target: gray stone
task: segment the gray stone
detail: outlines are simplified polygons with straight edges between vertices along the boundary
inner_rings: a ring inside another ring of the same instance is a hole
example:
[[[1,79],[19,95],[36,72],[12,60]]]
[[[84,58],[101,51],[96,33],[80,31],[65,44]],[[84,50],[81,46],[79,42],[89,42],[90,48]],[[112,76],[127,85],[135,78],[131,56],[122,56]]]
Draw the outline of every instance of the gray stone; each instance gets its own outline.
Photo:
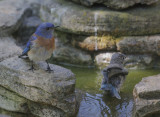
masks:
[[[1,13],[0,18],[0,34],[1,38],[3,36],[10,35],[16,32],[19,28],[20,27],[21,27],[23,20],[27,17],[34,16],[32,15],[37,16],[39,16],[40,0],[27,0],[29,1],[23,0],[17,0],[16,2],[13,0],[1,0],[0,3],[0,15]],[[34,22],[33,20],[32,22]]]
[[[65,44],[65,42],[60,41],[62,40],[57,39],[56,42],[56,48],[53,53],[53,57],[52,60],[55,61],[60,62],[73,64],[80,65],[90,65],[92,64],[92,60],[91,56],[84,51],[74,48],[73,46],[69,44]]]
[[[29,105],[29,108],[32,114],[39,117],[64,117],[62,116],[66,114],[65,113],[54,107],[41,104],[38,104],[31,102],[27,105]]]
[[[131,54],[137,54],[137,53],[141,54],[148,53],[160,55],[160,36],[158,35],[154,35],[156,36],[139,36],[125,37],[118,43],[117,44],[118,50],[124,53]]]
[[[25,18],[17,33],[18,38],[17,36],[18,43],[19,42],[24,44],[25,43],[26,44],[29,39],[30,39],[31,35],[35,32],[37,27],[42,23],[41,19],[37,16],[33,16]]]
[[[16,112],[27,113],[28,111],[27,105],[27,101],[26,99],[19,96],[15,93],[10,91],[3,87],[0,87],[0,101],[1,99],[0,104],[0,108],[2,108],[9,111]]]
[[[133,93],[135,104],[135,117],[152,117],[154,115],[158,115],[158,113],[160,110],[160,84],[159,86],[160,79],[160,75],[155,75],[157,76],[153,76],[147,77],[142,79],[142,81],[135,85],[135,87],[133,91]]]
[[[88,8],[69,2],[62,0],[45,0],[44,4],[40,12],[40,14],[41,18],[45,21],[51,22],[57,25],[60,25],[60,28],[56,29],[65,32],[69,32],[69,33],[86,35],[95,36],[97,32],[97,34],[103,36],[101,35],[106,35],[110,34],[111,35],[119,36],[126,35],[124,36],[139,35],[144,35],[155,34],[160,33],[159,21],[160,19],[160,9],[160,0],[156,5],[142,8],[138,7],[133,9],[129,9],[124,11],[112,11],[106,8],[99,9],[97,8]]]
[[[13,0],[3,0],[1,1],[0,2],[0,15],[1,13],[0,18],[0,36],[4,36],[10,34],[11,34],[16,31],[21,24],[23,18],[25,13],[26,13],[29,7],[23,0],[17,0],[16,2]]]
[[[138,68],[142,69],[155,67],[155,63],[158,61],[157,57],[156,57],[152,55],[146,54],[140,55],[142,54],[130,55],[132,54],[128,55],[127,56],[124,63],[125,65],[125,67],[129,68],[140,69]]]
[[[42,111],[37,109],[41,109],[36,106],[33,107],[36,109],[31,111],[30,112],[34,115],[42,117],[43,116],[41,111],[47,112],[46,116],[55,114],[57,117],[62,114],[64,114],[64,116],[70,116],[74,115],[76,111],[75,94],[74,89],[75,91],[75,77],[73,73],[69,70],[66,69],[59,66],[50,64],[52,70],[54,70],[54,73],[48,73],[44,70],[47,68],[47,64],[43,62],[35,63],[36,71],[33,73],[27,69],[31,67],[30,66],[26,59],[26,61],[17,57],[12,57],[1,62],[0,65],[0,80],[1,78],[0,86],[1,86],[11,91],[16,93],[17,95],[22,97],[26,99],[27,101],[36,103],[35,105],[39,104],[43,104],[45,106],[44,107],[41,105]],[[32,103],[28,104],[31,108],[33,105],[29,105],[32,104]],[[50,111],[53,109],[53,112]]]
[[[7,58],[14,56],[20,55],[21,53],[21,48],[16,45],[15,40],[11,37],[0,37],[0,61],[2,61]]]
[[[127,8],[131,6],[133,6],[137,4],[148,5],[152,4],[158,1],[159,0],[71,0],[77,3],[81,3],[82,5],[89,6],[93,6],[95,4],[102,4],[108,7],[115,9],[123,9]]]
[[[158,63],[160,62],[159,58],[156,56],[149,54],[128,54],[127,53],[126,58],[124,61],[124,66],[128,68],[135,69],[142,69],[149,68],[158,67],[159,65]],[[114,54],[112,53],[109,52],[105,53],[101,53],[96,55],[95,58],[95,63],[98,67],[102,68],[108,65],[111,59],[111,56]]]

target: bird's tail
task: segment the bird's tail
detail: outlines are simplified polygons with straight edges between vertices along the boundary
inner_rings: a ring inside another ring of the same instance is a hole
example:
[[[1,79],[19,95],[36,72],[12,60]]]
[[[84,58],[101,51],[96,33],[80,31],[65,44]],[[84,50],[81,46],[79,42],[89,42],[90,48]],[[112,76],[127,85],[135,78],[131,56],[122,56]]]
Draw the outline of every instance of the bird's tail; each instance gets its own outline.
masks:
[[[17,57],[22,58],[24,56],[28,56],[28,54],[27,54],[29,50],[29,49],[30,48],[26,47],[20,56]]]
[[[110,91],[112,96],[118,98],[116,99],[121,99],[121,98],[117,90],[114,86],[112,86]]]

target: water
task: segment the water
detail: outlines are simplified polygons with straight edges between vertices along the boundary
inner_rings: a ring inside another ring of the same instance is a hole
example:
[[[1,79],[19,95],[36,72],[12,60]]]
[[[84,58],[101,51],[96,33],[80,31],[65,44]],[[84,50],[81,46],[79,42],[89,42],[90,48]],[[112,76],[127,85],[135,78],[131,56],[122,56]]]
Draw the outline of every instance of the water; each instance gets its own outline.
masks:
[[[84,94],[82,97],[82,101],[80,102],[80,106],[79,111],[77,115],[77,117],[130,117],[132,116],[133,102],[133,97],[132,95],[133,89],[135,85],[136,84],[141,81],[142,78],[160,73],[159,70],[130,70],[125,82],[121,90],[121,92],[120,94],[122,98],[123,99],[119,100],[115,98],[108,97],[105,95],[103,95],[103,92],[99,90],[101,84],[102,78],[101,72],[100,70],[92,69],[77,68],[67,67],[70,69],[76,74],[76,89],[80,90],[85,93]]]

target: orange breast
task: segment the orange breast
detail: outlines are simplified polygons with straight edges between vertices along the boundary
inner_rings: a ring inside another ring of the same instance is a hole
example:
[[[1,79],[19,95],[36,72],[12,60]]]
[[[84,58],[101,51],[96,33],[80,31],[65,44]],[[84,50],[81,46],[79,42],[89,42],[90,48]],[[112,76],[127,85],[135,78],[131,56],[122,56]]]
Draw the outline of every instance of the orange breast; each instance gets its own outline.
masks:
[[[43,47],[47,50],[52,51],[55,49],[55,41],[54,37],[50,39],[46,39],[42,37],[40,37],[36,35],[37,36],[37,40],[35,40],[36,44],[37,44],[42,47]]]

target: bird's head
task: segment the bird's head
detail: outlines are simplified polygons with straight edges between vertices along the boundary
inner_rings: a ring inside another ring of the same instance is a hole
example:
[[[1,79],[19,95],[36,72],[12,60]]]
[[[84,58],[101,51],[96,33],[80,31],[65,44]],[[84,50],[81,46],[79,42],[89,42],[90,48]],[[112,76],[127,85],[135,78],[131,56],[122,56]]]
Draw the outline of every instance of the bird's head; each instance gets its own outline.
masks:
[[[44,23],[40,24],[36,30],[35,34],[39,36],[41,36],[45,38],[52,38],[52,34],[53,30],[54,29],[60,26],[54,26],[54,24],[47,22]]]

